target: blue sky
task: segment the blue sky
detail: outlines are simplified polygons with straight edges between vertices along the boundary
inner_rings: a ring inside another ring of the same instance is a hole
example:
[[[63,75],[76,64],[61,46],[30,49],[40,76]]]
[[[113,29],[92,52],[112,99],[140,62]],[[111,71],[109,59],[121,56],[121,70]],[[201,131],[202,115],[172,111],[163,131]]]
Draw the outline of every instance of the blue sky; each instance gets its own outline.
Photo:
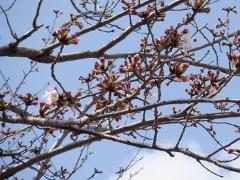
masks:
[[[99,176],[95,179],[111,179],[120,166],[124,166],[138,149],[107,141],[101,141],[89,146],[89,151],[95,153],[89,157],[88,161],[78,174],[72,177],[75,179],[81,178],[85,179],[90,176],[94,166],[105,173]],[[176,160],[169,160],[166,153],[158,153],[151,151],[141,150],[140,156],[144,154],[145,158],[133,169],[133,171],[142,166],[146,166],[146,169],[150,170],[152,166],[156,167],[160,163],[159,167],[170,167],[176,176],[170,178],[169,180],[175,180],[179,179],[192,180],[195,174],[184,175],[178,168],[191,164],[198,175],[203,175],[202,179],[212,180],[212,175],[200,167],[200,165],[182,156],[177,157]],[[81,86],[78,80],[79,75],[86,75],[93,66],[95,59],[87,59],[76,61],[57,64],[56,69],[56,74],[58,78],[63,84],[65,88],[76,92]],[[12,10],[8,11],[8,15],[14,31],[19,35],[23,34],[31,28],[32,16],[36,8],[36,1],[26,0],[18,0],[16,4]],[[18,84],[21,80],[23,76],[23,71],[27,71],[30,65],[30,61],[23,58],[0,57],[0,69],[8,79],[10,78],[9,83],[12,89],[15,89]],[[39,19],[38,24],[51,25],[54,17],[52,10],[58,9],[64,13],[57,21],[56,26],[57,27],[70,18],[69,14],[75,12],[68,1],[62,0],[52,0],[50,1],[45,1]],[[37,92],[48,83],[52,86],[57,86],[51,77],[50,64],[38,64],[37,67],[39,72],[33,73],[27,78],[26,83],[20,90],[19,93],[33,92]],[[97,31],[95,31],[79,38],[79,45],[75,46],[70,46],[66,48],[66,52],[70,52],[86,50],[94,50],[114,38],[116,34],[109,33],[105,34]],[[209,137],[205,134],[195,129],[191,129],[186,133],[186,138],[184,142],[185,146],[192,147],[203,153],[216,146],[206,141]],[[211,16],[201,15],[197,22],[201,25],[207,23],[213,26],[217,23],[217,17],[225,17],[220,8],[228,5],[235,4],[239,0],[229,0],[227,1],[221,0],[218,4],[213,6],[213,10],[214,14]],[[138,50],[140,38],[142,37],[137,34],[126,39],[116,47],[108,52],[125,52]],[[170,126],[161,130],[159,138],[163,144],[171,144],[178,135],[181,129],[174,126]],[[63,164],[69,167],[73,166],[74,156],[79,150],[77,149],[53,158],[53,161],[56,166]],[[41,39],[47,36],[47,31],[43,28],[30,40],[24,41],[21,46],[40,48],[43,46]],[[0,13],[0,22],[1,26],[0,33],[0,46],[5,45],[12,41],[3,15]],[[179,98],[179,92],[184,90],[187,87],[184,85],[175,85],[174,88],[167,87],[163,93],[163,98],[168,99]],[[219,97],[229,96],[233,98],[239,98],[239,94],[236,90],[236,84],[239,84],[239,79],[235,78]],[[156,33],[160,35],[169,25],[175,25],[179,18],[173,15],[166,17],[163,27],[159,26],[155,28]],[[19,173],[19,176],[28,177],[35,173],[32,169]],[[236,29],[239,28],[239,21],[235,15],[232,20],[234,24],[232,28]],[[5,8],[10,4],[10,0],[1,0],[0,5]],[[226,136],[222,135],[223,142],[234,135],[228,130]],[[239,175],[231,175],[227,174],[228,180],[235,180],[240,177]],[[139,174],[137,179],[144,179],[145,176],[149,177],[148,171],[144,171],[143,175]],[[168,180],[163,172],[156,178],[151,180],[163,179]],[[220,59],[220,65],[225,65],[226,59],[223,53]],[[193,46],[203,43],[205,40],[198,40]],[[39,95],[40,99],[48,87],[46,87]],[[127,27],[124,21],[119,21],[123,26]],[[188,97],[183,92],[181,97]],[[209,107],[202,107],[203,110],[207,110]],[[4,81],[0,77],[0,85]],[[176,164],[172,167],[171,163]],[[158,159],[155,163],[154,159]],[[218,172],[220,170],[214,169]]]

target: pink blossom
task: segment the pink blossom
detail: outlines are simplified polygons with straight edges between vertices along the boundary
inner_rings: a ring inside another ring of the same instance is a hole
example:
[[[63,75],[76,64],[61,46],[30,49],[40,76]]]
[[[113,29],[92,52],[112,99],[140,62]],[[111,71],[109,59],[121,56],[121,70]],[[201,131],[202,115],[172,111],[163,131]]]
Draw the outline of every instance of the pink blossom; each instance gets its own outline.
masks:
[[[56,90],[56,88],[52,87],[50,88],[49,89],[49,90],[45,92],[45,94],[43,96],[44,100],[45,98],[46,104],[51,105],[57,101],[58,99],[58,94]]]
[[[183,51],[185,56],[187,56],[190,49],[191,49],[192,39],[190,33],[186,33],[188,34],[183,34],[182,37],[182,41],[183,41],[182,45]]]

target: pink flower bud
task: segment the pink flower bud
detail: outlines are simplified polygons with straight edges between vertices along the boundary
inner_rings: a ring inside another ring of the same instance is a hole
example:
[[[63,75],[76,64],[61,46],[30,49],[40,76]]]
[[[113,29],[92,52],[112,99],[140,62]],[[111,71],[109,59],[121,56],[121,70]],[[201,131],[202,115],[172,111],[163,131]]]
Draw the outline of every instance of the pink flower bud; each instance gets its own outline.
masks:
[[[105,57],[102,56],[99,58],[102,64],[103,63],[105,62]]]
[[[138,14],[136,10],[131,8],[129,11],[131,15],[137,15]]]
[[[231,154],[235,151],[234,150],[230,148],[227,150],[228,154]]]
[[[182,34],[188,34],[189,33],[189,29],[184,29],[182,32]]]

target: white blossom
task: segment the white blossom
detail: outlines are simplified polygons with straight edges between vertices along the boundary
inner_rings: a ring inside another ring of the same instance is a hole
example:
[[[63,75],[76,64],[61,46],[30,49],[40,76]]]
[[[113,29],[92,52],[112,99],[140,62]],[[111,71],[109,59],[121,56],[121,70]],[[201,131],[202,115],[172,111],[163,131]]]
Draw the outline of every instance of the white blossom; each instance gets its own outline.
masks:
[[[54,87],[50,87],[52,88],[48,88],[50,89],[44,93],[46,94],[43,95],[44,101],[45,99],[46,104],[52,105],[54,103],[58,100],[58,94],[55,88]]]
[[[183,51],[185,56],[187,56],[190,49],[191,49],[191,45],[193,41],[192,40],[190,33],[186,33],[188,34],[183,34],[182,37],[182,42],[183,40],[182,47]]]

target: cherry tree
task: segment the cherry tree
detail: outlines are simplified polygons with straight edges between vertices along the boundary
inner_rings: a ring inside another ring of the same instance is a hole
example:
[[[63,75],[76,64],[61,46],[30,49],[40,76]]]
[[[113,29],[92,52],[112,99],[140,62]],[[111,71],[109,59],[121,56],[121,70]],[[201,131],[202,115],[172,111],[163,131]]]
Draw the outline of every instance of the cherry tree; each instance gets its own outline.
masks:
[[[160,151],[174,158],[175,154],[179,153],[196,160],[205,171],[221,177],[208,166],[213,165],[228,171],[240,173],[240,168],[231,165],[232,161],[237,161],[240,155],[239,136],[240,99],[234,93],[237,89],[240,64],[240,32],[239,25],[235,21],[238,14],[237,1],[207,0],[114,0],[71,0],[63,3],[69,4],[67,10],[57,8],[58,1],[51,2],[42,0],[37,0],[32,8],[34,13],[26,17],[31,20],[31,25],[25,28],[25,32],[18,31],[20,24],[11,16],[16,7],[24,3],[19,0],[13,0],[6,3],[0,2],[0,15],[6,30],[0,34],[1,38],[9,37],[1,42],[0,53],[1,61],[15,61],[22,59],[31,64],[29,69],[23,73],[21,82],[14,85],[10,84],[11,79],[1,69],[0,94],[0,114],[1,128],[0,132],[1,178],[17,177],[20,172],[34,171],[34,179],[44,178],[49,179],[69,179],[75,175],[81,178],[81,169],[91,155],[87,149],[97,142],[105,140],[131,147]],[[74,86],[77,90],[69,89],[58,75],[64,72],[57,72],[57,67],[62,64],[67,64],[75,60],[80,66],[85,62],[91,63],[86,73],[82,73],[84,66],[79,69],[78,77],[66,77],[79,81]],[[35,73],[41,80],[41,70],[37,67],[46,64],[49,68],[49,81],[54,82],[43,87],[39,86],[37,92],[30,92],[24,89],[29,80]],[[196,152],[186,145],[189,136],[204,136],[204,142],[212,147],[206,147],[204,154]],[[74,166],[70,169],[64,166],[64,161],[60,167],[55,167],[51,159],[75,149],[79,150],[70,161]],[[125,167],[115,170],[119,180],[136,163],[141,160],[134,156]],[[97,178],[103,172],[100,167],[96,167],[90,174],[89,179]],[[174,128],[175,138],[171,140],[172,144],[166,144],[160,137],[169,138]],[[51,23],[47,24],[45,14],[51,14]],[[55,9],[48,8],[52,3],[56,5]],[[88,48],[90,42],[95,49]],[[136,175],[142,172],[135,172],[130,179]],[[103,42],[101,36],[106,37]],[[8,71],[13,71],[9,66]]]

